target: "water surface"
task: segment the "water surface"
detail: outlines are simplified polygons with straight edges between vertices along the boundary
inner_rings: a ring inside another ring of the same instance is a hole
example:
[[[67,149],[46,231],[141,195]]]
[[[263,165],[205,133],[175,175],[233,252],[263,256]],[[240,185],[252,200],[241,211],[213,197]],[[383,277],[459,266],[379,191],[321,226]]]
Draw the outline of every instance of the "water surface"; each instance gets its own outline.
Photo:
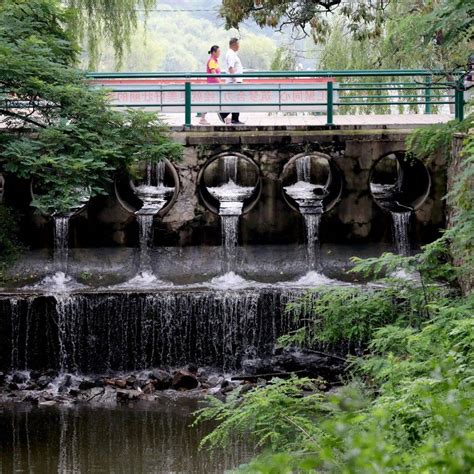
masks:
[[[22,472],[27,473],[178,473],[222,473],[239,465],[251,457],[251,450],[241,442],[236,442],[213,454],[205,450],[199,450],[199,442],[211,429],[210,424],[197,427],[189,427],[194,418],[193,412],[202,405],[195,399],[180,398],[176,400],[165,399],[155,402],[136,404],[132,407],[124,406],[112,407],[96,406],[54,407],[34,407],[24,404],[0,406],[0,473]]]

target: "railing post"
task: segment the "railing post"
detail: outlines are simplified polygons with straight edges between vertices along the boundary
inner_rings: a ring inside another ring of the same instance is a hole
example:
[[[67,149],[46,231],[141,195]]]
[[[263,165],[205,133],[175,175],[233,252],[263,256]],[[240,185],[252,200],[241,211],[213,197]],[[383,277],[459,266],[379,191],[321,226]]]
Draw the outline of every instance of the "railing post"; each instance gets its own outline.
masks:
[[[328,80],[327,85],[327,124],[325,125],[333,125],[333,82]]]
[[[191,124],[191,111],[192,107],[191,100],[192,95],[191,94],[191,83],[188,79],[185,83],[185,126],[190,128]]]
[[[455,90],[455,118],[460,121],[464,120],[464,90],[459,86],[461,85],[457,84]]]
[[[425,79],[426,86],[425,89],[425,114],[431,114],[431,95],[432,77],[430,76],[426,76]]]

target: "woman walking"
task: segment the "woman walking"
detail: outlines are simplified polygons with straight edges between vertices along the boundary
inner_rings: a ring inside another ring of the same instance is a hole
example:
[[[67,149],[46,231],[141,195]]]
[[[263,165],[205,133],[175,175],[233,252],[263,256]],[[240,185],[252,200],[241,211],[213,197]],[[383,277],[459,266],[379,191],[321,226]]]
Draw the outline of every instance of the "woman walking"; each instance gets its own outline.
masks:
[[[212,74],[217,76],[215,77],[207,77],[207,83],[221,83],[222,81],[218,76],[221,72],[218,59],[221,53],[220,47],[217,45],[213,45],[208,53],[210,56],[207,62],[206,66],[207,74]],[[202,113],[199,123],[201,125],[210,125],[206,118],[206,113]]]

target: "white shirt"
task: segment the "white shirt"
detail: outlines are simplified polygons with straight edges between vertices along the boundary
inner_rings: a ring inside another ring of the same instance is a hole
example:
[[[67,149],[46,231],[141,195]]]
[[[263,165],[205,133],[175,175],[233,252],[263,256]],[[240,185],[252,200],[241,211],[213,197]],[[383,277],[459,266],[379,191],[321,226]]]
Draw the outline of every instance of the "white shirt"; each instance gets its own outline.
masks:
[[[227,71],[228,73],[230,68],[233,68],[235,74],[243,74],[243,67],[240,59],[237,53],[233,49],[229,49],[225,56],[225,60]],[[226,83],[231,83],[235,82],[239,83],[243,82],[243,78],[228,78]]]

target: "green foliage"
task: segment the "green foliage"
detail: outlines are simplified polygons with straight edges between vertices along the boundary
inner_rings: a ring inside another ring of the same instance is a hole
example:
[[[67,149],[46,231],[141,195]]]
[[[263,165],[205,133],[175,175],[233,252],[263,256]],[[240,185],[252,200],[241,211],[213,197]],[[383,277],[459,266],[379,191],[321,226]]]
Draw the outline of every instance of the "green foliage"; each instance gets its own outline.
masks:
[[[296,57],[294,53],[289,48],[285,47],[279,47],[276,51],[272,60],[270,67],[271,70],[282,71],[290,71],[296,69]]]
[[[113,47],[117,64],[120,65],[125,52],[130,46],[131,33],[136,29],[141,9],[146,13],[156,5],[156,0],[67,0],[63,2],[68,8],[67,24],[70,31],[82,43],[86,45],[89,57],[89,67],[95,70],[100,56],[101,46],[105,42]]]
[[[455,133],[466,133],[473,125],[474,115],[469,115],[464,121],[460,122],[456,120],[443,124],[435,124],[428,127],[420,127],[411,132],[406,141],[408,151],[414,156],[426,163],[429,163],[437,153],[441,153],[444,158],[449,162],[453,137]]]
[[[200,413],[201,418],[218,420],[219,426],[208,438],[214,446],[224,442],[231,433],[255,433],[257,440],[267,447],[266,453],[241,468],[243,472],[276,473],[321,471],[338,473],[421,472],[469,472],[474,465],[474,330],[474,297],[458,300],[434,295],[424,309],[432,316],[422,324],[412,325],[406,320],[380,328],[373,333],[369,354],[355,361],[353,375],[362,377],[365,383],[354,382],[329,395],[318,393],[310,397],[304,397],[297,379],[286,381],[282,390],[280,381],[248,393],[239,401],[233,400],[230,405],[220,403]],[[285,417],[294,413],[298,418],[296,424],[299,428]],[[279,440],[277,444],[266,443],[269,439]]]
[[[334,11],[338,12],[349,20],[352,26],[351,32],[356,37],[362,37],[380,34],[380,23],[383,17],[384,7],[384,2],[378,1],[343,2],[342,0],[305,0],[297,2],[286,0],[223,0],[220,13],[226,21],[226,28],[238,28],[239,24],[249,18],[255,21],[260,27],[269,26],[274,28],[289,25],[298,36],[311,34],[315,41],[320,41],[325,38],[330,30],[330,25],[327,14]]]
[[[231,395],[225,403],[210,397],[210,406],[199,411],[195,424],[208,420],[216,420],[221,423],[217,428],[203,439],[202,445],[208,445],[212,447],[223,446],[233,437],[247,438],[251,434],[259,445],[269,445],[275,450],[284,448],[295,441],[307,439],[308,433],[314,433],[316,421],[328,411],[323,403],[323,396],[317,390],[312,380],[303,378],[293,378],[288,380],[275,379],[266,388],[257,388],[245,394],[240,397],[237,391]],[[300,394],[303,388],[314,391],[304,397]]]
[[[447,195],[447,203],[453,211],[450,226],[439,240],[428,246],[428,250],[435,248],[444,248],[444,252],[454,258],[456,265],[449,268],[459,279],[467,281],[468,288],[474,280],[474,246],[473,242],[474,228],[474,136],[472,130],[474,115],[470,114],[463,122],[452,121],[446,124],[417,129],[410,135],[407,141],[408,150],[416,157],[426,162],[430,161],[435,154],[439,152],[447,158],[450,157],[453,138],[456,133],[465,134],[459,162],[451,187]],[[436,270],[436,261],[431,259],[431,269]],[[427,261],[426,255],[430,256],[429,252],[424,252],[421,257]],[[442,269],[449,269],[445,265]]]
[[[136,31],[131,37],[131,47],[129,51],[125,51],[120,69],[126,71],[197,71],[204,72],[208,56],[207,52],[214,43],[221,47],[221,66],[224,65],[224,57],[231,36],[239,36],[241,46],[239,54],[246,69],[267,70],[276,49],[275,41],[263,34],[255,34],[245,28],[239,31],[225,32],[215,21],[199,18],[193,18],[192,13],[182,12],[170,12],[163,15],[150,15],[145,24],[140,22]],[[101,46],[102,52],[98,66],[99,70],[109,71],[118,69],[115,63],[115,54],[112,46],[104,41]],[[201,31],[207,31],[204,36]]]
[[[230,433],[256,432],[257,440],[266,448],[263,454],[241,468],[241,472],[262,473],[317,472],[340,473],[468,473],[474,468],[474,293],[460,298],[452,288],[434,283],[440,279],[450,282],[466,272],[472,278],[474,268],[472,251],[473,219],[474,136],[469,132],[464,142],[462,161],[448,195],[449,203],[455,210],[454,222],[441,238],[423,248],[420,254],[410,257],[387,254],[371,259],[355,259],[354,271],[375,276],[389,275],[383,286],[372,288],[340,288],[316,289],[316,295],[307,295],[289,309],[304,323],[303,329],[284,338],[284,342],[307,346],[314,342],[343,340],[353,337],[363,338],[369,343],[364,356],[353,358],[349,375],[353,381],[330,394],[316,393],[307,406],[301,406],[305,397],[298,379],[288,380],[283,391],[278,388],[279,381],[247,393],[240,400],[201,412],[200,419],[214,419],[220,424],[208,438],[213,446],[226,441]],[[438,129],[432,143],[448,144],[457,125],[447,124],[448,131]],[[295,433],[294,424],[279,416],[283,406],[286,413],[298,412],[298,425],[305,428]],[[400,281],[392,275],[399,270],[418,275],[419,279]],[[261,436],[254,423],[266,420]],[[268,439],[277,439],[279,443],[271,444]],[[275,420],[273,430],[269,420]]]
[[[90,88],[82,73],[74,68],[77,50],[69,35],[60,26],[66,14],[57,2],[49,0],[32,0],[27,3],[7,0],[0,5],[0,61],[3,66],[0,70],[0,85],[7,94],[0,95],[0,116],[4,115],[0,155],[0,169],[23,178],[32,178],[37,196],[32,205],[46,213],[68,211],[77,203],[79,190],[88,189],[92,195],[103,193],[116,171],[125,169],[138,161],[146,160],[155,161],[166,158],[173,160],[180,157],[181,147],[169,139],[166,130],[154,113],[136,111],[116,112],[110,106],[106,92]],[[14,129],[15,133],[8,132],[8,128]]]
[[[279,339],[283,345],[294,344],[304,347],[310,347],[315,343],[340,345],[344,342],[350,342],[361,344],[370,340],[374,332],[379,328],[391,323],[406,321],[415,321],[421,315],[425,299],[422,291],[413,291],[412,287],[403,282],[399,282],[386,287],[369,289],[356,287],[326,288],[322,287],[310,292],[295,302],[288,305],[288,309],[300,323],[301,328]]]

